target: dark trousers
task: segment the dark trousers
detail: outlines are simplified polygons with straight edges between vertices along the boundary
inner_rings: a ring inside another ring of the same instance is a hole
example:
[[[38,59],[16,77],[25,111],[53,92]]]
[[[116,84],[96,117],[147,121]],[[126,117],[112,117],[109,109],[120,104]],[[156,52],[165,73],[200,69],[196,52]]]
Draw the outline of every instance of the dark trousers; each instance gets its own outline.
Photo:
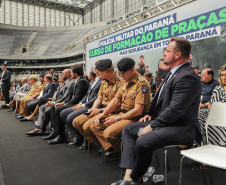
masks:
[[[56,125],[55,132],[62,136],[65,136],[65,128],[64,123],[60,116],[61,111],[65,109],[71,107],[71,108],[75,105],[71,105],[69,104],[67,105],[63,105],[56,108],[52,106],[51,107],[51,123],[54,123]]]
[[[26,105],[31,112],[35,112],[34,111],[37,105],[39,105],[39,107],[44,104],[51,99],[45,98],[40,98],[40,100],[33,100],[27,103]]]
[[[133,180],[137,180],[143,176],[146,172],[151,163],[152,159],[153,151],[160,148],[170,145],[170,143],[156,135],[154,130],[148,133],[138,137],[137,134],[140,128],[145,127],[149,124],[149,121],[145,123],[136,122],[128,125],[124,127],[122,134],[123,147],[123,151],[121,163],[121,168],[128,169],[132,169],[131,175],[130,175]]]
[[[10,84],[6,84],[2,83],[2,90],[5,101],[5,104],[9,104],[10,103],[9,92],[10,88]]]
[[[46,128],[50,121],[51,117],[51,109],[52,107],[55,111],[55,104],[52,104],[51,107],[46,108],[46,106],[44,105],[40,106],[40,107],[39,111],[43,112],[41,114],[44,114],[43,118],[40,118],[41,120],[39,120],[39,118],[38,117],[38,122],[39,121],[41,122],[42,120],[42,126],[41,127],[42,131],[44,131],[45,133],[46,129]],[[56,129],[55,122],[53,124],[51,121],[52,128]],[[39,125],[41,125],[40,122]],[[38,115],[40,116],[42,115]],[[55,112],[54,113],[55,115]]]
[[[52,101],[52,99],[48,98],[40,98],[39,102],[38,103],[39,107],[40,107],[45,104],[49,101]]]
[[[30,111],[31,112],[33,112],[35,110],[36,106],[37,105],[39,100],[31,100],[33,101],[28,101],[30,102],[26,103],[26,105]]]
[[[73,127],[72,122],[74,119],[75,118],[80,115],[88,111],[89,108],[87,107],[85,107],[75,111],[72,110],[73,107],[68,107],[70,108],[67,108],[61,111],[60,116],[60,117],[63,122],[61,122],[60,124],[64,123],[63,124],[63,127],[61,124],[60,128],[61,126],[61,129],[65,129],[64,125],[65,123],[68,127],[72,135],[77,135],[78,140],[79,139],[81,139],[84,137]],[[59,127],[58,128],[59,130]]]

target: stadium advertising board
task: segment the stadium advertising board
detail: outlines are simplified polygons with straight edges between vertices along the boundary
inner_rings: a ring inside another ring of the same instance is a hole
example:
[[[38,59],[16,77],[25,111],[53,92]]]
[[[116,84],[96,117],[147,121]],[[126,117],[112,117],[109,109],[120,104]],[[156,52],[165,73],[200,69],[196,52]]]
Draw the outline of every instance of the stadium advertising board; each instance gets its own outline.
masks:
[[[226,21],[226,8],[224,0],[209,1],[205,0],[198,0],[191,3],[187,4],[155,17],[151,19],[147,20],[125,29],[94,41],[87,44],[86,51],[86,73],[90,72],[94,66],[95,62],[104,58],[111,58],[115,66],[120,59],[124,57],[132,57],[137,63],[136,68],[140,67],[141,55],[143,56],[143,60],[146,71],[151,71],[154,76],[156,72],[163,64],[162,69],[165,65],[158,61],[162,58],[162,51],[169,43],[170,38],[174,36],[180,36],[192,41],[193,48],[191,58],[195,65],[199,66],[204,69],[207,65],[211,65],[214,69],[214,64],[216,64],[216,69],[226,62],[224,52],[221,54],[219,50],[223,45],[225,49]],[[206,55],[210,55],[215,49],[221,58],[217,63],[216,60],[212,61],[212,57],[205,57]],[[206,52],[203,48],[209,45],[217,45],[216,47],[201,56],[199,52]]]

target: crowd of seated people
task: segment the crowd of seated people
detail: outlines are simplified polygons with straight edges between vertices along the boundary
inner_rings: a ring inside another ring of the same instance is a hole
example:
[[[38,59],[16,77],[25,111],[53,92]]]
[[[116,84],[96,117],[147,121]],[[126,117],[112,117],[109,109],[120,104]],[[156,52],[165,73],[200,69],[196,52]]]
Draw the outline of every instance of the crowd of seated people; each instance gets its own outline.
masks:
[[[79,146],[80,150],[87,150],[87,143],[91,144],[94,142],[98,143],[105,151],[105,156],[109,158],[115,153],[119,153],[121,149],[121,140],[123,128],[131,123],[136,122],[143,116],[148,114],[151,98],[157,94],[157,90],[151,72],[146,72],[141,75],[135,68],[135,61],[130,58],[123,58],[118,62],[117,66],[119,73],[115,73],[114,68],[110,59],[105,59],[97,61],[93,71],[89,73],[88,78],[84,77],[83,65],[74,65],[69,69],[64,69],[59,76],[52,68],[48,74],[40,74],[38,79],[37,75],[32,75],[27,79],[22,79],[19,88],[14,89],[13,84],[10,90],[10,97],[11,101],[7,106],[11,107],[15,114],[17,119],[22,122],[26,121],[35,120],[34,129],[25,134],[29,136],[40,136],[44,135],[49,124],[53,131],[47,136],[41,139],[47,140],[50,145],[66,143],[70,146]],[[204,69],[201,74],[201,91],[202,99],[200,104],[199,121],[202,128],[205,123],[209,111],[213,102],[226,102],[226,67],[225,65],[220,68],[218,81],[213,79],[214,74],[211,68]],[[70,134],[70,139],[65,132],[65,124]],[[226,143],[217,143],[224,146]],[[193,69],[196,73],[197,68]],[[213,128],[216,130],[221,128]]]
[[[7,105],[13,109],[17,119],[21,121],[35,120],[35,129],[25,134],[32,136],[45,134],[48,123],[51,123],[52,133],[42,139],[49,140],[48,144],[55,144],[67,142],[71,146],[80,146],[80,149],[85,150],[84,136],[87,142],[92,143],[95,141],[105,149],[107,157],[111,157],[114,152],[119,152],[121,143],[121,133],[124,126],[135,121],[148,109],[150,101],[150,94],[151,90],[150,85],[152,76],[148,74],[148,81],[135,70],[135,63],[131,58],[127,58],[118,63],[118,71],[129,71],[129,74],[120,73],[121,78],[114,72],[114,68],[110,59],[98,61],[95,66],[94,71],[90,73],[88,77],[89,81],[85,78],[82,65],[77,65],[73,66],[69,69],[65,69],[58,80],[59,84],[58,86],[53,82],[57,79],[53,70],[48,74],[40,74],[38,79],[37,75],[32,75],[27,79],[22,79],[19,90]],[[98,118],[105,110],[109,103],[112,105],[105,118]],[[70,141],[65,132],[65,124],[71,133]],[[122,87],[122,78],[126,81]],[[127,87],[125,86],[126,82],[131,84]],[[99,123],[103,123],[103,119],[105,119],[104,126]]]
[[[119,73],[120,77],[114,72],[114,68],[110,64],[110,60],[103,61],[109,64],[108,68],[96,70],[96,66],[89,74],[88,78],[84,78],[82,66],[80,65],[72,66],[71,69],[65,69],[60,76],[52,69],[47,74],[40,74],[39,78],[35,75],[31,75],[28,79],[24,78],[20,81],[18,86],[11,82],[10,95],[10,102],[8,105],[20,121],[24,121],[35,120],[35,129],[27,133],[27,135],[43,135],[46,131],[46,126],[50,123],[53,131],[49,136],[43,139],[50,139],[49,143],[54,144],[68,141],[65,132],[65,124],[71,133],[70,146],[78,146],[82,145],[79,149],[85,149],[86,143],[83,143],[85,137],[87,142],[91,143],[96,142],[103,146],[106,151],[106,156],[111,155],[114,151],[118,152],[120,150],[118,146],[119,142],[114,138],[113,144],[108,141],[110,136],[113,137],[111,131],[107,134],[104,132],[110,124],[106,127],[102,128],[95,128],[100,124],[94,120],[98,114],[103,112],[108,103],[116,96],[116,93],[120,86],[122,80],[123,74]],[[220,101],[225,102],[225,92],[222,90],[224,86],[223,75],[225,66],[221,66],[218,81],[213,78],[214,74],[211,68],[204,69],[201,74],[201,91],[202,99],[200,105],[199,120],[201,127],[203,133],[204,131],[204,126],[211,104],[216,101]],[[129,103],[125,108],[121,101],[118,110],[108,113],[117,118],[116,121],[120,121],[119,115],[123,112],[123,114],[129,110],[131,111],[136,108],[136,100],[132,100],[135,96],[136,91],[132,92]],[[152,73],[148,72],[143,73],[138,70],[141,73],[150,93],[150,98],[154,97],[156,92],[156,87],[153,81],[153,77]],[[111,88],[113,76],[117,76],[118,80],[113,92],[110,97]],[[124,124],[128,124],[138,117],[127,117],[129,123],[123,122]],[[113,131],[120,129],[120,133],[122,129],[114,125]],[[197,72],[197,67],[194,67],[194,71]],[[96,127],[93,126],[92,122],[95,122]],[[136,90],[136,85],[133,89]]]

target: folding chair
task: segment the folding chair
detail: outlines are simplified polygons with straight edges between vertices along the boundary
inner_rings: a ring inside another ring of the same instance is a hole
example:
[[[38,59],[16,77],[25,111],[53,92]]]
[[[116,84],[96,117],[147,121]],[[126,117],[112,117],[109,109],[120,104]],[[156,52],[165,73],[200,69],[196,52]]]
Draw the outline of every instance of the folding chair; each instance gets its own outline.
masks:
[[[181,155],[183,156],[180,163],[179,185],[182,185],[183,162],[183,159],[186,157],[200,163],[209,165],[211,171],[211,166],[223,169],[226,169],[226,162],[225,158],[226,154],[226,147],[218,146],[210,144],[208,144],[208,125],[212,125],[217,126],[226,127],[226,116],[225,112],[226,108],[226,103],[216,102],[212,104],[206,123],[205,127],[206,131],[207,145],[202,146],[195,148],[183,151],[181,151]],[[211,184],[213,184],[213,180],[211,176],[210,175],[210,180]],[[222,139],[226,140],[226,137]]]

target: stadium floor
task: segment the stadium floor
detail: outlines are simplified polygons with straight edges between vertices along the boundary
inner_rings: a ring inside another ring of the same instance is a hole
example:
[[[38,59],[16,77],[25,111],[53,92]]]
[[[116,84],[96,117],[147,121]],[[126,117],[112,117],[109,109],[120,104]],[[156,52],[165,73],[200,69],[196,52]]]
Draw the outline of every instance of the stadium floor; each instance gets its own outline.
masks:
[[[0,184],[13,185],[96,185],[109,185],[113,182],[122,178],[115,158],[107,159],[104,164],[99,163],[101,157],[98,151],[100,147],[96,145],[92,146],[89,153],[86,151],[81,151],[76,147],[71,147],[66,144],[62,144],[51,146],[47,144],[47,141],[43,141],[40,136],[34,137],[28,137],[24,134],[34,128],[34,123],[30,121],[28,122],[20,122],[10,113],[5,109],[0,110]],[[184,165],[183,185],[200,185],[204,184],[204,176],[209,185],[209,170],[200,170],[200,165],[197,163],[186,159]],[[180,156],[178,149],[172,148],[168,150],[169,162],[168,185],[178,185]],[[213,168],[214,185],[224,185],[226,181],[226,175],[225,171],[219,169]],[[156,152],[160,161],[160,167],[157,167],[156,158],[153,156],[153,165],[156,169],[156,174],[163,174],[164,170],[164,158],[162,148]],[[155,184],[150,178],[145,184]],[[3,171],[4,179],[1,173],[1,166]],[[163,185],[163,181],[156,184]]]

